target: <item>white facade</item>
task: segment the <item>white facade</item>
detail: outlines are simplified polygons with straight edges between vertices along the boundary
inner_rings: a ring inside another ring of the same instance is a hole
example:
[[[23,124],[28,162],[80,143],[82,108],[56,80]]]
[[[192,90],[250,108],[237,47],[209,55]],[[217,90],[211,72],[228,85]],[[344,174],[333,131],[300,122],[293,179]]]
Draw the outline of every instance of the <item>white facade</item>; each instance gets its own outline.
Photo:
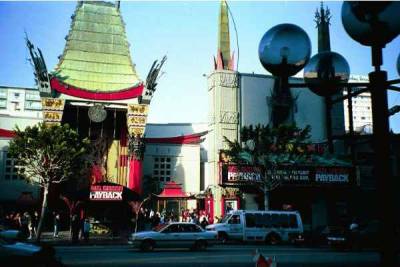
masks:
[[[143,174],[147,176],[151,176],[159,180],[161,184],[170,181],[182,184],[183,191],[187,193],[197,193],[204,188],[204,163],[206,160],[207,154],[205,150],[205,143],[195,144],[179,144],[163,143],[147,143],[144,157]],[[146,138],[168,138],[194,134],[207,131],[207,124],[172,123],[170,124],[147,124],[145,135]]]
[[[371,96],[370,92],[365,92],[353,98],[352,97],[353,117],[353,128],[356,132],[369,134],[372,133],[372,113]],[[344,102],[345,124],[346,132],[349,132],[350,127],[349,123],[348,102],[346,99]],[[369,82],[368,76],[352,75],[350,78],[349,82]],[[347,92],[344,92],[344,95],[347,95]]]
[[[36,124],[42,120],[41,103],[39,94],[39,90],[27,88],[8,87],[0,86],[0,129],[9,130],[13,130],[17,126],[21,129]],[[0,137],[0,186],[1,190],[0,199],[1,202],[14,201],[17,199],[24,193],[32,194],[33,198],[37,199],[39,192],[39,188],[28,183],[18,175],[15,167],[14,160],[7,155],[10,138]]]

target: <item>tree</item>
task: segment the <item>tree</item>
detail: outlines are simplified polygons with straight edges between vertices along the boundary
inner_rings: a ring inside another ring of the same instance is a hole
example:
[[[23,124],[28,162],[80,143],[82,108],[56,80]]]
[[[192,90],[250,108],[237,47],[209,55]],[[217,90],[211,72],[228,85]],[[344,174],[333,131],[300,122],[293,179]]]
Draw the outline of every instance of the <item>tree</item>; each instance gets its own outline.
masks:
[[[46,214],[48,203],[48,194],[53,184],[60,184],[70,180],[82,173],[86,166],[85,154],[89,148],[89,141],[86,139],[81,139],[75,130],[71,129],[68,124],[47,126],[43,123],[21,130],[17,127],[15,131],[15,137],[10,143],[9,151],[13,157],[17,160],[19,173],[29,182],[40,186],[43,190],[43,200],[41,213],[36,240],[40,241],[41,233],[45,214]]]
[[[224,138],[228,145],[228,149],[226,152],[230,162],[237,164],[239,169],[244,165],[251,165],[259,167],[263,176],[262,181],[259,185],[264,194],[264,206],[265,210],[269,210],[269,192],[280,186],[280,181],[272,179],[271,174],[276,167],[283,164],[306,164],[312,162],[313,158],[312,155],[315,154],[314,146],[309,141],[311,128],[308,126],[302,129],[293,124],[289,125],[282,124],[274,128],[267,126],[261,125],[245,127],[241,128],[241,142],[236,141],[231,141],[225,137]]]

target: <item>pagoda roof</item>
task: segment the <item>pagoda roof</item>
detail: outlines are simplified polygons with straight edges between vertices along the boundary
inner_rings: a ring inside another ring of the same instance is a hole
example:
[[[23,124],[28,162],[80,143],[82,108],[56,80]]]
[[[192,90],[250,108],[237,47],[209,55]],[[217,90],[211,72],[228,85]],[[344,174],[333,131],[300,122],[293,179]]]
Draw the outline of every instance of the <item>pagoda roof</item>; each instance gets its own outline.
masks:
[[[132,62],[129,49],[129,44],[126,37],[125,26],[120,13],[118,6],[111,3],[92,1],[83,1],[78,4],[72,19],[70,31],[66,39],[66,46],[58,64],[52,74],[51,84],[52,88],[62,93],[89,99],[121,99],[132,98],[142,94],[143,84],[138,75]],[[137,90],[133,93],[132,94],[132,90]]]
[[[159,198],[189,198],[191,197],[182,190],[181,184],[175,183],[174,181],[170,181],[165,183],[163,191],[158,195],[156,196]]]

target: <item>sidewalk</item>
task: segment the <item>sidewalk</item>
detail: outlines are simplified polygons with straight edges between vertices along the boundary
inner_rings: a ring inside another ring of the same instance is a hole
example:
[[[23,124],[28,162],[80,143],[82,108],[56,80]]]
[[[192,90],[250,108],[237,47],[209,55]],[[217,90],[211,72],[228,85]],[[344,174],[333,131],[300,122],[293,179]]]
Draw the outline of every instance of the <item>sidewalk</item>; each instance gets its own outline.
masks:
[[[90,235],[88,243],[81,239],[78,243],[72,244],[69,231],[60,231],[58,237],[53,237],[53,232],[43,232],[41,236],[41,242],[54,246],[65,246],[69,245],[73,246],[86,245],[126,245],[128,238],[128,233],[123,233],[119,236],[103,235],[93,235],[95,234]]]

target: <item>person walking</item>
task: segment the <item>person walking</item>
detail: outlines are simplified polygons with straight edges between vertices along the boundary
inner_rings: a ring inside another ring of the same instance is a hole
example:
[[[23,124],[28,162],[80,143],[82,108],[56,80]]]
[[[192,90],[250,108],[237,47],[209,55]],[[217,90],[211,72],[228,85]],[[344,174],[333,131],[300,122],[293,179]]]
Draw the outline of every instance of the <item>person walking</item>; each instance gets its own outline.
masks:
[[[89,238],[91,226],[88,218],[87,217],[84,221],[83,228],[83,232],[84,240],[87,244],[89,240]]]
[[[207,218],[204,216],[202,219],[200,224],[203,229],[206,229],[206,227],[208,224]]]
[[[58,238],[60,223],[60,214],[57,212],[53,212],[53,227],[54,225],[53,237]]]
[[[29,226],[31,223],[31,218],[28,212],[24,212],[20,220],[21,227],[21,231],[25,239],[26,238],[31,239],[30,233]]]
[[[74,214],[71,219],[71,223],[72,237],[72,243],[77,243],[79,239],[80,221],[77,214]]]
[[[32,233],[31,232],[32,237],[36,237],[37,235],[37,229],[39,221],[39,215],[37,211],[35,211],[31,219],[32,221],[31,225],[31,229]]]

